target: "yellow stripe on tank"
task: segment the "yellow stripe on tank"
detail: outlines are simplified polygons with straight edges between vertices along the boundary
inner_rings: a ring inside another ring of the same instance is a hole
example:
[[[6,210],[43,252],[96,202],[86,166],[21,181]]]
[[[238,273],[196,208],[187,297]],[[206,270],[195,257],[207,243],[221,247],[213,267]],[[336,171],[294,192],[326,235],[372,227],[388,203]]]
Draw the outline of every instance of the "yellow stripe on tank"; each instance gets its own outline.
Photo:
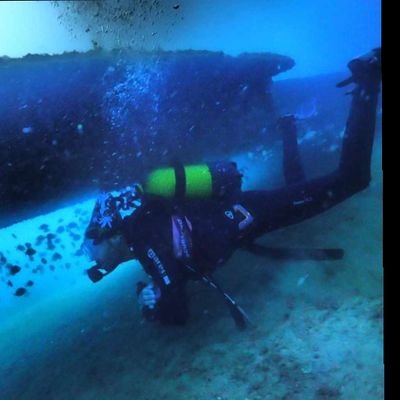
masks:
[[[207,197],[211,197],[212,193],[212,177],[209,169],[206,164],[201,165],[185,166],[186,186],[185,198]]]
[[[174,168],[165,168],[156,170],[149,174],[146,183],[145,188],[145,192],[156,195],[159,195],[168,198],[174,198],[175,194],[176,181]]]

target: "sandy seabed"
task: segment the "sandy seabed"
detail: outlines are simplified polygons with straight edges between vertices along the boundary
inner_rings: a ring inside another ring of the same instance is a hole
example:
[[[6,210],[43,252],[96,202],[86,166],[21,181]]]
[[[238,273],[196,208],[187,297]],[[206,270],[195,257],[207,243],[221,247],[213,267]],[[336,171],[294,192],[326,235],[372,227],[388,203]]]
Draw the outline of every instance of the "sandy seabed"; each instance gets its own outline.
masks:
[[[40,399],[73,400],[133,399],[138,400],[236,400],[319,399],[374,400],[383,399],[383,277],[382,244],[382,187],[381,148],[379,144],[374,148],[373,179],[369,188],[322,215],[300,224],[265,236],[260,242],[270,246],[295,247],[336,247],[345,249],[345,259],[337,261],[277,261],[239,252],[215,275],[226,289],[250,315],[253,325],[243,332],[237,330],[222,299],[210,289],[197,282],[189,283],[191,318],[186,327],[166,327],[142,322],[134,295],[135,283],[145,277],[136,263],[121,267],[99,284],[93,285],[82,279],[83,264],[80,258],[74,259],[76,248],[59,250],[60,254],[71,254],[68,259],[53,259],[55,270],[48,292],[35,283],[27,296],[13,298],[13,302],[23,302],[24,306],[4,303],[0,308],[3,318],[0,324],[0,372],[1,400],[32,400]],[[81,220],[72,214],[63,220],[64,225],[77,220],[76,232],[67,229],[58,235],[78,235],[85,221],[85,212],[81,211]],[[27,236],[37,235],[33,228],[24,231]],[[40,300],[33,302],[36,291],[41,293]],[[44,249],[41,255],[51,257],[50,250]],[[16,228],[3,229],[3,235]]]

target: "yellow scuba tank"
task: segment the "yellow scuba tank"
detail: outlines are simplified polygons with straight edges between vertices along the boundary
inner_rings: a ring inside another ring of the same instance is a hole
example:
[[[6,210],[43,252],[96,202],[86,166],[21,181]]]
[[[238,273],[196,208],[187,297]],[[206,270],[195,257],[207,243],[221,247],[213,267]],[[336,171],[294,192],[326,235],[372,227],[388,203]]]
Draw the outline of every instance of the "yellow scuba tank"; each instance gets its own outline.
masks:
[[[186,199],[203,198],[219,198],[230,195],[241,190],[242,175],[237,169],[236,162],[226,161],[212,163],[184,166],[181,164],[177,163],[171,167],[162,168],[154,170],[148,175],[144,185],[144,192],[168,198]]]

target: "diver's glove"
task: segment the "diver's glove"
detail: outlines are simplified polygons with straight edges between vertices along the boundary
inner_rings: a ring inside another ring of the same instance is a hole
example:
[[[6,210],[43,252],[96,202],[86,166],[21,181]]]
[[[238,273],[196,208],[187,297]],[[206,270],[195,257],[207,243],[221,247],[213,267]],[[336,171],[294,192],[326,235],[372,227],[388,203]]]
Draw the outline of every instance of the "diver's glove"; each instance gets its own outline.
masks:
[[[137,286],[138,300],[139,305],[143,308],[146,307],[152,310],[155,309],[158,300],[161,296],[161,292],[159,287],[153,283],[147,284],[147,285],[140,281]]]

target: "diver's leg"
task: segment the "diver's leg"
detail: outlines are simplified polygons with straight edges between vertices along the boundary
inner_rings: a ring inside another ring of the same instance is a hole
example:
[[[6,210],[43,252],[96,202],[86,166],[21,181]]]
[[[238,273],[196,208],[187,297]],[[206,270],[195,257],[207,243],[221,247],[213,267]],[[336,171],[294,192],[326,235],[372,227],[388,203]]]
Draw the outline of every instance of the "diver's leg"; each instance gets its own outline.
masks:
[[[305,177],[298,148],[296,121],[294,115],[285,115],[280,117],[278,121],[277,127],[282,137],[283,151],[283,171],[285,179],[287,185],[298,183],[305,180]]]
[[[247,211],[251,216],[250,222],[241,232],[239,224],[239,237],[242,242],[252,241],[259,236],[271,231],[304,221],[323,212],[344,200],[347,196],[347,192],[343,188],[341,176],[337,171],[326,176],[283,187],[284,188],[267,191],[247,191],[240,193],[237,199],[237,204],[241,206],[246,212],[241,213],[245,215]]]
[[[250,240],[267,232],[299,222],[314,216],[332,207],[368,186],[370,179],[370,166],[375,127],[376,109],[378,98],[381,78],[380,65],[380,49],[349,63],[353,76],[344,82],[354,82],[356,86],[352,93],[353,97],[349,116],[346,128],[339,168],[332,173],[322,177],[294,184],[281,189],[270,191],[250,191],[241,193],[237,201],[253,216],[252,223],[247,225],[245,230],[238,235],[242,238]]]
[[[352,73],[352,77],[337,86],[343,86],[348,83],[355,83],[355,89],[351,92],[352,98],[351,107],[344,134],[339,170],[345,179],[357,190],[367,187],[371,178],[370,168],[376,121],[376,114],[381,78],[381,74],[380,49],[376,49],[366,55],[351,61],[348,66]]]

